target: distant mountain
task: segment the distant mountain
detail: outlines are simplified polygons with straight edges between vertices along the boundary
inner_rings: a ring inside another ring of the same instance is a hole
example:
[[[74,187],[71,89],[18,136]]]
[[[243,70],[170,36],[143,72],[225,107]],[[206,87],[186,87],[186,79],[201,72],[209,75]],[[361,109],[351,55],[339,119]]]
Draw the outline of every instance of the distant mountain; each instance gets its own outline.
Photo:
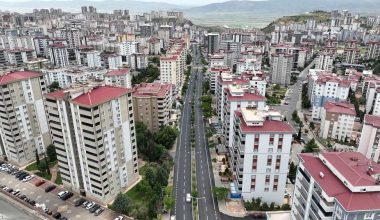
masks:
[[[341,10],[346,9],[354,12],[365,13],[380,13],[380,0],[266,0],[258,1],[236,0],[234,1],[228,1],[220,3],[215,3],[202,6],[185,9],[185,16],[188,17],[197,24],[216,25],[223,25],[245,27],[245,26],[258,27],[263,27],[277,18],[284,16],[302,14],[306,12],[310,12],[316,10],[324,10],[329,11],[335,9]]]
[[[90,5],[96,7],[99,12],[109,12],[115,9],[128,9],[131,13],[142,12],[149,12],[152,10],[181,10],[187,7],[177,5],[159,2],[152,2],[132,0],[106,0],[102,1],[80,0],[65,1],[59,0],[52,0],[48,1],[44,0],[32,0],[34,1],[19,2],[15,2],[9,1],[5,2],[1,1],[0,4],[0,10],[5,10],[25,12],[30,12],[34,9],[48,8],[60,8],[65,11],[76,12],[80,12],[82,6],[86,6]]]

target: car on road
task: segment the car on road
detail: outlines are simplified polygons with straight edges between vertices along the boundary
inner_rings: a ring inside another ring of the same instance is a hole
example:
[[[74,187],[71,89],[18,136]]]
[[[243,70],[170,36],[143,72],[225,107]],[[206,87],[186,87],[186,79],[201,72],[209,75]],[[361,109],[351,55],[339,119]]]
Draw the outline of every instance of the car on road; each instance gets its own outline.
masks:
[[[104,210],[104,208],[98,208],[95,212],[94,214],[95,216],[99,216]]]
[[[83,198],[79,198],[79,199],[75,201],[74,206],[75,204],[75,207],[81,206],[86,200]]]
[[[52,185],[48,186],[45,190],[45,192],[49,192],[55,189],[57,187],[55,185]]]
[[[190,193],[187,193],[186,196],[186,202],[191,202],[191,197]]]
[[[51,216],[55,218],[55,219],[59,219],[61,217],[61,213],[57,212],[56,212]]]

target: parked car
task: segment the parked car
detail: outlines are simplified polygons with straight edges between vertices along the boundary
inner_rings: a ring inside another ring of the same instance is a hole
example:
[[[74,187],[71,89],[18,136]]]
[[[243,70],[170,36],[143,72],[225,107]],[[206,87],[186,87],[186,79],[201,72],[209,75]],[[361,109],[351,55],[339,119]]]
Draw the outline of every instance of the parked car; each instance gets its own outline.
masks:
[[[60,198],[62,198],[66,193],[67,195],[68,191],[62,191],[60,192],[56,195]]]
[[[105,210],[103,208],[99,208],[95,211],[94,215],[96,216],[98,216]]]
[[[72,197],[73,195],[73,193],[72,192],[68,192],[62,196],[61,199],[65,201],[66,200]]]
[[[43,180],[38,180],[40,181],[37,181],[34,185],[37,187],[42,185],[47,181]]]
[[[45,190],[45,192],[49,192],[55,189],[57,187],[55,185],[52,185],[48,186]]]
[[[26,182],[34,178],[36,176],[32,175],[29,175],[27,176],[21,181]]]
[[[59,219],[61,217],[61,213],[57,212],[56,212],[51,216],[55,218],[55,219]]]
[[[118,217],[114,219],[116,220],[123,220],[125,218],[122,216],[118,216]]]
[[[85,201],[81,206],[84,208],[88,207],[87,206],[90,202],[91,201]]]
[[[100,205],[96,204],[91,208],[89,210],[90,213],[94,213],[96,210],[100,208]]]
[[[75,201],[74,206],[75,204],[75,207],[81,206],[86,200],[83,198],[79,198],[79,199]]]
[[[94,206],[96,204],[94,202],[90,202],[86,207],[87,211],[88,210]]]

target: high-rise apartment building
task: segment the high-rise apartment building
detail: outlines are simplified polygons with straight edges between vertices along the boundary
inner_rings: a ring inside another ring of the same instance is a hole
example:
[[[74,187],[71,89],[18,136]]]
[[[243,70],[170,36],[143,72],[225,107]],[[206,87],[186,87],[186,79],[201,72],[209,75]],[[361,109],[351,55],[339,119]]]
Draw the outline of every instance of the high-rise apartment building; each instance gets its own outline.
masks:
[[[54,65],[58,67],[64,67],[69,65],[68,53],[67,48],[64,44],[53,44],[49,46],[49,52],[50,62]]]
[[[249,107],[234,112],[233,127],[233,138],[229,163],[233,169],[234,183],[244,200],[250,200],[253,198],[261,198],[263,202],[271,203],[282,204],[287,178],[292,138],[292,134],[296,132],[287,122],[283,121],[283,117],[279,112],[271,111],[261,111],[250,107]]]
[[[334,59],[333,55],[326,53],[321,53],[317,56],[316,60],[316,64],[315,69],[321,70],[332,71],[333,67],[333,63]]]
[[[359,152],[323,152],[317,156],[313,154],[299,154],[300,160],[294,190],[291,214],[292,220],[329,219],[337,220],[350,219],[376,219],[380,212],[380,167],[375,162],[368,159]]]
[[[265,110],[266,106],[266,98],[258,93],[257,91],[249,87],[250,86],[243,87],[239,85],[228,85],[228,87],[224,89],[224,101],[225,105],[223,107],[223,111],[224,121],[222,125],[223,130],[223,134],[225,137],[225,146],[227,150],[232,146],[233,142],[233,138],[234,132],[233,132],[234,121],[233,123],[234,117],[234,112],[243,108],[253,108],[259,110]]]
[[[63,185],[75,191],[84,193],[89,197],[103,203],[109,202],[115,198],[118,193],[130,186],[137,180],[139,175],[138,170],[137,152],[132,101],[132,90],[126,88],[107,86],[97,86],[93,87],[90,85],[82,87],[56,91],[45,96],[45,101],[51,137],[56,147],[59,168],[62,179]]]
[[[323,107],[327,101],[339,102],[343,102],[347,100],[350,87],[350,82],[337,76],[330,73],[318,73],[310,71],[309,70],[308,95],[311,103],[312,109],[312,115],[313,119],[320,119],[321,115],[321,111]]]
[[[208,54],[213,54],[218,52],[219,51],[219,47],[220,37],[219,33],[209,33],[206,35],[207,53]]]
[[[366,44],[367,48],[365,56],[366,59],[375,59],[379,57],[380,55],[380,41],[371,41]]]
[[[127,88],[132,88],[132,86],[131,79],[132,81],[132,76],[128,68],[122,68],[124,69],[113,70],[109,71],[104,75],[105,81],[107,85],[116,86]]]
[[[289,54],[281,53],[275,53],[277,54],[272,54],[271,74],[271,81],[273,84],[277,84],[286,86],[290,84],[291,72],[293,63],[293,55]]]
[[[173,93],[171,84],[153,83],[143,83],[134,87],[133,96],[133,101],[135,120],[144,123],[150,131],[154,132],[158,131],[160,127],[164,125],[168,125],[169,123],[173,101]]]
[[[343,58],[344,56],[344,62],[350,64],[357,64],[360,56],[360,50],[357,46],[357,42],[355,41],[349,41],[345,43],[347,44],[346,45],[344,51]]]
[[[11,72],[0,76],[0,125],[1,143],[4,153],[9,161],[21,166],[25,165],[35,160],[35,150],[40,154],[43,154],[47,145],[51,143],[48,127],[47,118],[44,110],[43,95],[47,90],[45,81],[42,74],[35,72],[23,71]]]

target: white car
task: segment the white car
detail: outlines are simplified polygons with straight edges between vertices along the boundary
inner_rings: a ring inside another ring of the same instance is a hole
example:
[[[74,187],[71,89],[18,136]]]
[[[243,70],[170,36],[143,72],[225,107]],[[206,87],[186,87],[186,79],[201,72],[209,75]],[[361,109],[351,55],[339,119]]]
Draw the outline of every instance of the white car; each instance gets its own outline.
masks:
[[[94,202],[90,202],[86,207],[87,210],[91,209],[95,204]]]
[[[125,218],[122,216],[118,216],[118,217],[114,219],[116,220],[123,220]]]
[[[26,182],[34,178],[36,176],[32,175],[30,175],[26,177],[21,181]]]
[[[191,197],[190,193],[187,193],[186,196],[186,202],[191,202]]]
[[[57,194],[59,198],[62,198],[66,193],[67,195],[68,191],[62,191]]]

